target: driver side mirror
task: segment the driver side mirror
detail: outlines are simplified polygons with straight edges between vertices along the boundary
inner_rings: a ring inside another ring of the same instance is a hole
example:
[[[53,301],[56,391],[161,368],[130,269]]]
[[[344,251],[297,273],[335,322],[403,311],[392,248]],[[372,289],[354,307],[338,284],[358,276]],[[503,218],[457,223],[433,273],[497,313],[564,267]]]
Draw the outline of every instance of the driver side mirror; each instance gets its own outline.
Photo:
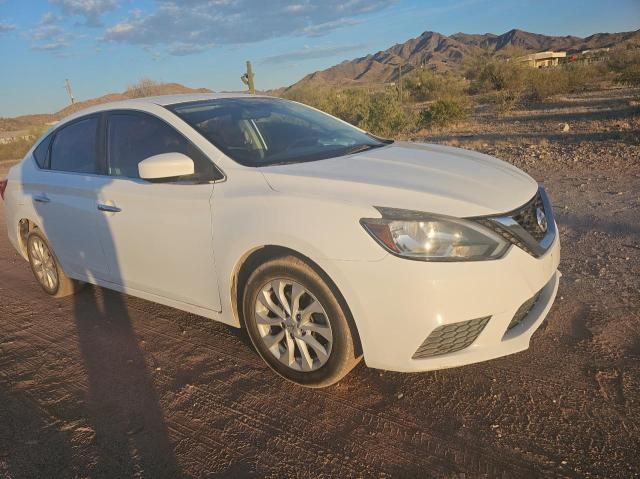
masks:
[[[181,176],[194,174],[194,164],[193,160],[184,154],[176,152],[171,152],[152,156],[142,161],[138,164],[138,172],[140,178],[148,180],[158,180]]]

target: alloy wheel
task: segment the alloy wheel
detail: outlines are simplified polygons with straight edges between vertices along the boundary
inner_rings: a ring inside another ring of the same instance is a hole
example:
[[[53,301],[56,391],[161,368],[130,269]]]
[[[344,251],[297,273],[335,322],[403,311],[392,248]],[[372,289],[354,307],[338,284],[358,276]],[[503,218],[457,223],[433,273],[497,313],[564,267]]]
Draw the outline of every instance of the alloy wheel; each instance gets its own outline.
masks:
[[[330,323],[324,308],[311,292],[297,282],[287,279],[274,279],[261,287],[255,302],[254,315],[258,331],[265,346],[281,363],[294,370],[306,372],[317,370],[327,362],[331,353],[333,342],[333,336]]]
[[[53,256],[47,245],[43,240],[36,236],[31,240],[29,245],[31,261],[35,275],[39,282],[47,289],[54,292],[58,286],[58,273]]]

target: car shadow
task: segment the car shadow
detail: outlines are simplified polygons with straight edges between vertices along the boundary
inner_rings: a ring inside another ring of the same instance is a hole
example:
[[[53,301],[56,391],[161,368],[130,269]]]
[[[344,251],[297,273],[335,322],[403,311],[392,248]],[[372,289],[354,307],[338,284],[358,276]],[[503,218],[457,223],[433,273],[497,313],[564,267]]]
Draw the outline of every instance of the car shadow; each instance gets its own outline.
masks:
[[[3,379],[0,384],[0,477],[14,478],[25,477],[42,477],[43,471],[47,471],[53,477],[63,477],[68,475],[73,466],[73,462],[70,432],[58,430],[50,426],[53,420],[26,394],[13,388]]]
[[[126,296],[102,288],[87,286],[84,290],[70,298],[73,303],[73,319],[88,384],[84,407],[87,412],[87,421],[96,433],[92,446],[97,457],[89,472],[92,477],[182,477],[181,469],[177,463],[157,391],[150,371],[127,309]],[[96,236],[92,247],[80,248],[70,252],[73,265],[83,264],[84,259],[96,254],[96,250],[116,251],[106,215],[96,209],[100,192],[85,189],[81,200],[95,209],[93,228]],[[39,222],[38,226],[46,236],[51,226],[48,211],[55,200],[49,203],[33,202]],[[110,276],[117,279],[121,277],[117,262],[109,262]],[[87,270],[84,276],[92,278],[96,272]],[[79,204],[70,207],[82,208]]]
[[[74,297],[74,319],[80,348],[89,385],[87,401],[88,420],[94,429],[98,460],[94,471],[96,475],[108,477],[134,477],[142,472],[149,477],[180,477],[180,470],[177,464],[157,392],[142,350],[128,314],[124,295],[108,290],[91,286]]]

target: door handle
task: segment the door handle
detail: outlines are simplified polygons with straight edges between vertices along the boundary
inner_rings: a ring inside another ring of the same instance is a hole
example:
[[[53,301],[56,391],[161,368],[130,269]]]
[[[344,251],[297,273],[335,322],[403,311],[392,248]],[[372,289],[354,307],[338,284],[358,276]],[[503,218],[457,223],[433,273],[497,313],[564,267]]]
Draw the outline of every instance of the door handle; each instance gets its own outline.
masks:
[[[43,195],[36,195],[38,196],[34,196],[34,201],[41,203],[49,203],[50,201],[50,200],[47,196]]]
[[[115,206],[103,204],[97,204],[97,209],[101,211],[115,213],[123,211],[119,208]]]

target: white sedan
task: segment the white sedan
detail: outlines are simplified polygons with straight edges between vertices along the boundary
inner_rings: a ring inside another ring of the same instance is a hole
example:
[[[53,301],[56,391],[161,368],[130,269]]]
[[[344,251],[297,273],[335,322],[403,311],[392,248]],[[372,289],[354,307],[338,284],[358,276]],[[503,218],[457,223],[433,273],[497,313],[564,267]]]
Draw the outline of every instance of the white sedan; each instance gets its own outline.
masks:
[[[320,111],[287,100],[256,96],[200,94],[148,98],[101,105],[71,115],[46,133],[0,185],[5,202],[9,239],[30,265],[44,291],[56,297],[71,295],[87,282],[150,300],[246,329],[259,355],[280,375],[305,386],[320,387],[336,383],[363,358],[369,367],[398,371],[425,371],[473,363],[524,350],[552,305],[558,287],[559,240],[551,206],[543,188],[519,169],[487,155],[444,146],[396,142],[380,139]]]

